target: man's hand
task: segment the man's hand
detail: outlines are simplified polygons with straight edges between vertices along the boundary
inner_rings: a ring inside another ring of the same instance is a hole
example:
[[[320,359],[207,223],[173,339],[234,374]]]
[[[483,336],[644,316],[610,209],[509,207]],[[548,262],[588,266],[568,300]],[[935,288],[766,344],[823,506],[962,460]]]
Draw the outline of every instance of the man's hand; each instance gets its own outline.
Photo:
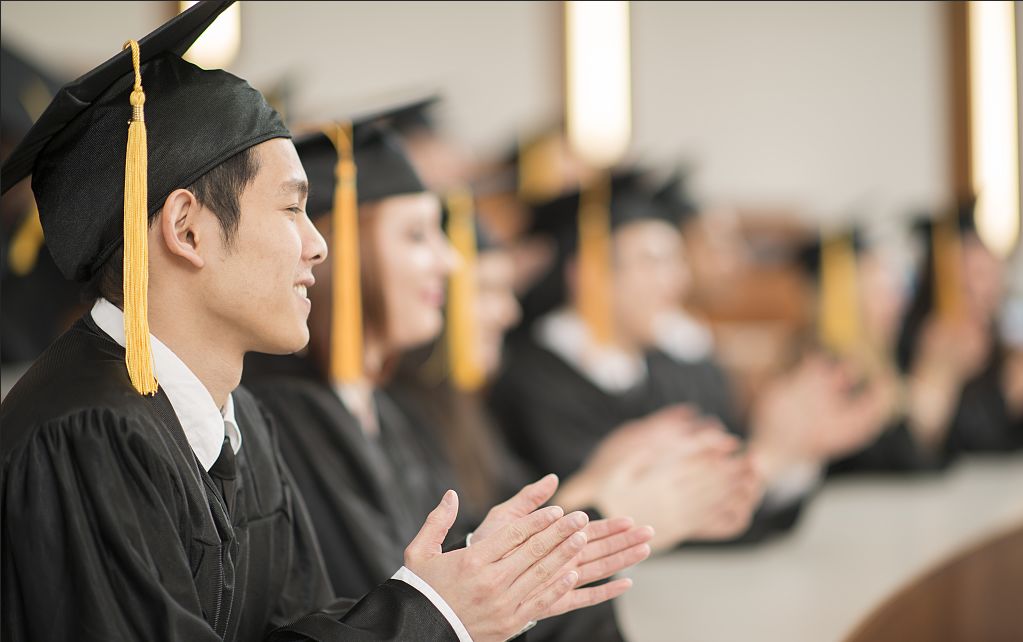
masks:
[[[577,556],[565,566],[565,570],[579,572],[578,586],[582,586],[608,577],[647,558],[650,553],[649,541],[654,537],[654,530],[648,526],[635,526],[632,518],[618,517],[591,522],[583,530],[587,537],[587,543]],[[558,477],[552,474],[522,488],[515,496],[491,509],[484,521],[473,533],[472,542],[474,546],[505,526],[535,511],[553,496],[558,486]],[[543,617],[549,617],[618,596],[632,585],[630,580],[617,580],[601,586],[575,589],[558,601]]]

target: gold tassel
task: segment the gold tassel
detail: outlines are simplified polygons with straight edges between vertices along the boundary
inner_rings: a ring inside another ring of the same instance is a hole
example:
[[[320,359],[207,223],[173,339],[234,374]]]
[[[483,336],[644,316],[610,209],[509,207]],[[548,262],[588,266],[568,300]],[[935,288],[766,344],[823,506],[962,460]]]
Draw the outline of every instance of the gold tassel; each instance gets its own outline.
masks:
[[[560,134],[546,134],[532,141],[519,144],[519,156],[517,172],[518,178],[517,192],[520,199],[527,203],[536,203],[548,200],[558,195],[562,188],[560,181],[562,173],[558,166],[561,142]]]
[[[333,382],[343,384],[354,383],[363,379],[363,328],[360,271],[358,208],[352,124],[336,124],[327,134],[338,153],[332,222],[331,244],[333,252],[330,373]]]
[[[13,274],[20,277],[30,274],[36,265],[44,240],[44,236],[37,208],[33,199],[30,210],[15,234],[10,244],[8,256],[8,264]]]
[[[956,214],[944,216],[934,222],[932,229],[932,237],[934,268],[932,285],[935,295],[934,305],[940,318],[947,320],[954,320],[960,318],[963,312],[961,261],[961,249]]]
[[[151,395],[156,393],[158,385],[154,376],[148,319],[148,277],[147,140],[143,110],[145,98],[141,82],[139,45],[132,39],[122,47],[131,49],[135,81],[130,97],[132,117],[129,125],[125,169],[123,234],[124,238],[123,287],[123,299],[126,363],[132,385],[140,394]]]
[[[849,356],[861,343],[857,284],[857,269],[855,252],[851,235],[843,235],[827,239],[822,239],[820,263],[820,315],[819,330],[821,344],[835,354]]]
[[[484,384],[485,374],[477,350],[476,298],[477,294],[476,271],[477,252],[472,193],[464,189],[456,189],[447,196],[448,222],[448,234],[453,247],[460,254],[461,264],[451,275],[448,304],[447,339],[453,382],[457,389],[468,392],[476,391]]]
[[[611,274],[611,254],[610,205],[611,197],[610,176],[605,172],[588,188],[582,191],[580,199],[579,228],[579,251],[577,303],[579,312],[593,339],[599,345],[608,345],[613,340],[613,327],[610,284]]]

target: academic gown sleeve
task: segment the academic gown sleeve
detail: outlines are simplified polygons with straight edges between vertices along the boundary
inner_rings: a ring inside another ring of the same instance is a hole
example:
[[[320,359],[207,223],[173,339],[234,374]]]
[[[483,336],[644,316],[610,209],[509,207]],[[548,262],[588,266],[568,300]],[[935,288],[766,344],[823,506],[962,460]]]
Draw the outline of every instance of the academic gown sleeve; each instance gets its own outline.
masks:
[[[136,425],[108,410],[92,408],[39,425],[4,461],[0,492],[2,504],[2,544],[3,638],[14,640],[222,640],[205,617],[189,560],[191,516],[181,473],[142,434],[158,426]],[[305,611],[321,610],[301,618],[289,628],[268,635],[271,640],[387,640],[410,639],[456,640],[453,630],[423,595],[401,582],[388,581],[356,603],[342,600],[330,605],[308,604]],[[286,601],[316,594],[315,583],[324,581],[315,571],[318,552],[298,501],[290,566],[276,618],[297,607]],[[270,628],[276,615],[265,614]]]

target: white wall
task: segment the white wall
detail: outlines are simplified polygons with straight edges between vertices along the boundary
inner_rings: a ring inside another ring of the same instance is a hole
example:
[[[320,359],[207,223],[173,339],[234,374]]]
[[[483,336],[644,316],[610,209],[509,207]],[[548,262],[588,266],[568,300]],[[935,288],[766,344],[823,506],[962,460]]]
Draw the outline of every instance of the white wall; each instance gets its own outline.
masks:
[[[663,159],[685,154],[700,162],[699,187],[707,197],[736,199],[751,204],[763,201],[798,204],[819,215],[839,215],[856,206],[887,212],[942,199],[950,192],[946,186],[948,152],[942,7],[929,3],[825,3],[803,2],[686,3],[636,2],[633,11],[635,130],[636,147]]]
[[[940,201],[947,196],[947,144],[942,7],[929,3],[695,3],[633,2],[635,151],[654,159],[671,160],[683,155],[699,162],[697,192],[714,200],[760,205],[790,205],[821,217],[838,217],[857,205],[878,216]],[[330,116],[384,94],[433,87],[443,89],[449,99],[446,113],[454,134],[472,145],[495,149],[511,139],[513,129],[554,117],[560,103],[559,2],[247,2],[243,4],[243,50],[232,70],[266,88],[290,74],[297,90],[295,112],[298,116]],[[109,56],[128,36],[139,37],[164,19],[171,3],[63,2],[3,2],[2,37],[52,66],[78,73]]]

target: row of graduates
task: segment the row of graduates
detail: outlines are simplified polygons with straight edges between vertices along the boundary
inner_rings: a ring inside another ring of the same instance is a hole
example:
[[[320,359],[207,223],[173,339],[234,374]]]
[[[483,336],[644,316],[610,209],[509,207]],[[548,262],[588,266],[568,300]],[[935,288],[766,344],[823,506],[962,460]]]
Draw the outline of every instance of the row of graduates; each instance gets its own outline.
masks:
[[[469,533],[478,540],[550,498],[561,507],[588,511],[617,544],[617,569],[639,560],[650,532],[610,518],[629,516],[656,528],[652,546],[665,550],[683,542],[750,543],[792,528],[825,470],[922,470],[942,465],[963,449],[1005,450],[1020,447],[1018,355],[982,340],[990,331],[998,289],[981,306],[973,290],[969,318],[938,322],[923,286],[904,334],[926,335],[919,343],[905,339],[904,382],[886,368],[850,369],[848,360],[808,357],[774,383],[746,417],[741,417],[705,330],[679,310],[685,289],[682,229],[696,212],[677,179],[659,186],[638,169],[621,170],[610,183],[609,209],[614,259],[611,286],[614,342],[597,342],[577,310],[580,192],[562,188],[530,204],[532,225],[522,238],[548,237],[555,247],[554,260],[537,280],[522,287],[511,242],[499,243],[473,220],[474,198],[431,176],[432,167],[415,153],[441,143],[427,116],[432,100],[358,118],[350,127],[333,125],[294,141],[310,187],[305,210],[321,235],[332,240],[329,257],[315,268],[308,349],[289,357],[248,356],[244,369],[245,385],[265,408],[290,480],[307,507],[318,550],[336,597],[370,594],[407,559],[405,549],[446,488],[458,488],[462,504],[446,545],[455,546]],[[606,604],[543,621],[529,636],[544,639],[620,639],[612,608]],[[238,534],[260,519],[232,509],[245,494],[222,480],[238,479],[217,442],[205,489],[225,496],[225,521],[234,521],[233,555],[241,555]],[[521,198],[522,159],[513,157],[504,169],[511,177],[479,190],[479,204]],[[984,266],[983,246],[968,229],[962,236],[962,259]],[[245,639],[257,633],[228,614],[221,637]],[[549,470],[561,476],[560,488],[547,477],[489,513],[530,479]],[[275,493],[251,472],[241,477],[258,495]],[[8,486],[8,450],[5,444],[5,494],[25,486]],[[444,284],[451,278],[444,336]],[[432,185],[445,188],[443,201],[429,191]],[[402,146],[406,144],[420,163],[415,168]],[[514,288],[524,291],[521,315]],[[222,548],[228,526],[217,525]],[[891,328],[875,335],[895,341]],[[397,626],[427,626],[414,620]],[[990,284],[990,270],[978,279]]]
[[[653,549],[666,550],[682,545],[748,545],[788,532],[826,475],[853,472],[912,472],[941,470],[963,451],[1005,452],[1023,448],[1023,419],[1018,352],[992,341],[1003,278],[1001,263],[979,242],[968,208],[926,228],[928,250],[915,299],[904,318],[871,308],[887,305],[867,273],[870,248],[845,234],[815,242],[799,256],[819,294],[820,344],[770,384],[747,415],[739,411],[726,370],[716,360],[708,331],[680,308],[687,291],[683,232],[697,212],[678,173],[660,182],[648,170],[621,167],[611,178],[608,205],[612,268],[608,281],[613,341],[599,342],[580,311],[580,224],[586,190],[559,188],[525,204],[521,188],[521,153],[510,156],[495,176],[466,183],[430,172],[429,161],[444,156],[444,142],[431,116],[436,97],[373,114],[374,137],[353,137],[358,211],[345,226],[339,177],[345,159],[328,132],[316,132],[295,142],[312,187],[308,209],[320,231],[340,247],[359,246],[359,260],[350,252],[318,269],[308,351],[288,357],[249,356],[245,381],[282,424],[281,449],[306,500],[335,586],[352,595],[372,588],[401,558],[402,548],[443,488],[456,487],[465,501],[452,535],[456,540],[476,529],[492,506],[541,473],[554,472],[562,479],[552,502],[599,517],[630,517],[654,527]],[[623,639],[612,608],[606,605],[543,623],[531,634],[542,639]],[[504,198],[528,210],[528,226],[519,236],[498,241],[475,211]],[[541,238],[555,249],[543,268],[525,277],[514,259],[517,247]],[[965,265],[951,295],[936,266],[951,259]],[[360,292],[356,313],[345,303],[346,290]],[[443,198],[433,195],[421,176],[430,175]]]
[[[652,530],[627,519],[596,519],[547,504],[558,483],[548,475],[491,509],[465,540],[445,543],[458,512],[458,495],[449,490],[435,495],[414,529],[350,507],[327,532],[316,532],[312,521],[323,518],[322,496],[304,493],[319,472],[313,467],[293,471],[278,444],[290,429],[239,383],[246,353],[290,354],[308,344],[309,290],[329,248],[314,223],[317,198],[334,199],[350,225],[357,215],[352,149],[390,164],[404,159],[378,115],[329,130],[338,180],[337,195],[320,193],[320,178],[306,174],[289,130],[260,93],[231,73],[198,68],[180,57],[231,2],[198,3],[78,79],[63,86],[3,164],[4,193],[29,176],[46,248],[64,278],[85,283],[94,305],[40,355],[3,401],[0,492],[2,511],[2,638],[16,640],[113,639],[186,640],[505,640],[520,634],[534,621],[601,617],[581,608],[602,604],[628,589],[631,581],[609,577],[648,556]],[[414,228],[401,227],[405,238],[442,250],[437,200],[417,187]],[[374,173],[371,161],[360,180],[365,203],[407,194],[415,174]],[[411,501],[394,486],[362,488],[362,506]],[[351,574],[326,569],[325,554],[345,549]],[[353,477],[381,463],[362,453],[349,469]],[[332,252],[336,264],[350,263],[359,249],[342,245]],[[357,567],[375,564],[365,583]],[[443,291],[416,293],[436,301]],[[359,307],[347,298],[342,311]]]

